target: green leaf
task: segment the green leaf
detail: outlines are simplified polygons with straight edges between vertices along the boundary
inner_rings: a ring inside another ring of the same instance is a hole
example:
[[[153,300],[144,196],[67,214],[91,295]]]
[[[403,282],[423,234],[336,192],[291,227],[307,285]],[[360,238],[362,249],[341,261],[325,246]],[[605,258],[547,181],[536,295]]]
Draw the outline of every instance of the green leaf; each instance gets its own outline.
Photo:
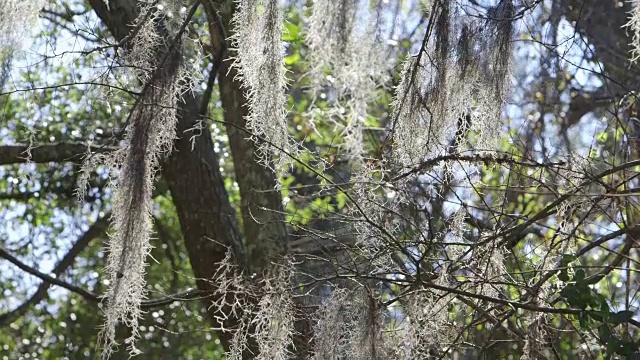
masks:
[[[635,351],[635,352],[629,355],[628,354],[627,360],[640,360],[640,353],[639,351]]]
[[[560,267],[566,267],[572,262],[576,260],[576,256],[571,254],[563,254],[560,263]]]
[[[606,354],[606,358],[611,358],[611,355],[616,354],[618,349],[619,349],[619,345],[618,340],[614,337],[610,337],[606,343],[606,350],[607,348]]]
[[[583,329],[587,329],[589,326],[589,319],[585,312],[581,312],[579,315],[579,323],[581,328]]]
[[[566,282],[568,282],[570,278],[566,270],[562,270],[558,275],[558,277],[561,281]]]
[[[602,322],[607,318],[608,318],[608,313],[599,311],[592,311],[588,313],[591,318],[597,321]]]
[[[282,34],[281,38],[283,41],[292,42],[299,40],[300,27],[294,24],[288,22],[284,25],[285,29]]]
[[[574,307],[585,310],[590,304],[593,307],[598,305],[598,303],[594,297],[593,294],[587,286],[580,284],[571,284],[563,288],[561,292],[561,296],[565,298],[568,304]]]
[[[632,318],[634,314],[634,312],[626,310],[623,310],[611,315],[611,322],[616,325],[629,322]]]
[[[295,53],[291,55],[284,58],[284,61],[286,65],[293,65],[299,61],[300,61],[301,57],[299,53],[300,52],[295,52]]]
[[[601,343],[605,344],[606,342],[607,344],[611,336],[611,331],[607,324],[602,324],[602,325],[598,327],[598,332],[600,339]]]

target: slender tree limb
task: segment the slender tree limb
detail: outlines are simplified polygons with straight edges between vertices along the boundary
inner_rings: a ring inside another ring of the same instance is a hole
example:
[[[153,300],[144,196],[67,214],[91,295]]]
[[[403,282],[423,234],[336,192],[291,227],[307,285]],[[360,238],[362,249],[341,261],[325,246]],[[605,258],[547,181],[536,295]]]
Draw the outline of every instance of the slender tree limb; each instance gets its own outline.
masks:
[[[43,15],[42,18],[49,21],[53,24],[58,26],[83,39],[88,42],[92,42],[96,43],[99,42],[99,39],[86,35],[70,26],[69,20],[64,19],[67,21],[64,22],[54,16]]]
[[[606,235],[602,236],[596,240],[591,242],[587,245],[576,252],[574,255],[577,259],[584,255],[591,250],[604,244],[604,243],[623,235],[629,236],[630,233],[636,233],[640,230],[640,226],[635,225],[628,228],[624,228],[610,233]],[[546,282],[565,267],[560,267],[560,263],[558,263],[558,267],[547,272],[531,287],[532,291],[530,291],[531,294],[539,292],[538,291],[545,282]],[[593,280],[595,275],[588,278]]]
[[[202,2],[205,11],[209,29],[210,41],[209,55],[212,63],[212,69],[210,73],[206,88],[202,97],[200,108],[200,115],[206,117],[209,103],[218,74],[220,68],[226,52],[227,51],[226,36],[221,17],[211,1]]]
[[[78,240],[54,268],[51,273],[56,277],[50,276],[40,272],[21,262],[21,261],[10,254],[4,248],[0,248],[0,257],[4,258],[21,269],[35,276],[40,278],[44,281],[30,298],[11,312],[0,315],[0,324],[6,323],[17,317],[22,315],[32,306],[43,300],[46,296],[49,289],[54,282],[48,280],[59,282],[61,281],[56,278],[63,273],[72,265],[76,258],[89,244],[92,241],[104,233],[108,226],[110,214],[108,214],[96,220],[96,221]],[[85,291],[80,294],[86,297],[91,295]]]
[[[46,287],[48,288],[52,285],[56,285],[76,293],[88,300],[93,300],[99,297],[91,292],[80,287],[58,279],[58,278],[44,273],[22,262],[16,257],[9,253],[4,247],[0,247],[0,256],[24,271],[39,278],[47,283]]]
[[[61,198],[72,199],[76,197],[75,188],[69,187],[50,187],[48,188],[43,188],[38,191],[13,191],[5,193],[0,193],[0,200],[13,200],[23,202],[27,202],[32,199],[41,200],[46,200],[48,194],[52,194],[61,197]],[[85,195],[83,199],[87,204],[95,201],[100,198],[95,195]]]
[[[40,192],[34,191],[27,191],[23,192],[13,191],[15,192],[1,193],[0,194],[0,200],[13,200],[26,202],[31,199],[40,197],[39,196]]]
[[[457,295],[486,301],[507,306],[514,308],[532,311],[540,313],[575,315],[579,315],[584,314],[586,310],[571,308],[560,308],[539,306],[535,304],[515,301],[470,292],[451,287],[440,285],[434,283],[420,282],[421,286]],[[629,323],[637,327],[640,327],[640,321],[639,321],[630,318]]]
[[[86,300],[93,302],[101,302],[103,297],[81,287],[59,279],[55,277],[46,274],[22,262],[0,246],[0,257],[4,258],[22,270],[44,281],[43,286],[49,287],[56,285],[66,289],[81,296]],[[161,306],[177,301],[182,301],[196,299],[206,298],[207,292],[195,289],[191,289],[174,294],[161,298],[143,301],[141,307],[144,308],[149,308]],[[9,313],[0,315],[0,324],[4,323],[9,320],[9,316],[15,317],[21,314],[15,313],[19,310],[17,309]],[[26,305],[26,303],[20,306]]]
[[[623,248],[618,252],[616,256],[605,268],[594,274],[586,278],[585,281],[586,284],[595,284],[601,280],[615,269],[621,264],[624,259],[628,258],[629,253],[632,248],[636,245],[636,241],[639,231],[637,225],[636,225],[634,230],[627,233],[625,242]]]
[[[543,163],[532,161],[522,161],[508,156],[496,157],[473,155],[451,154],[436,157],[425,161],[410,170],[391,179],[391,182],[395,182],[428,169],[442,162],[451,161],[460,161],[490,164],[511,164],[532,167],[543,167],[560,166],[565,165],[565,162],[547,162]]]
[[[67,162],[71,162],[80,163],[83,157],[88,151],[101,153],[102,152],[109,152],[118,149],[112,146],[94,146],[78,142],[62,142],[58,143],[35,145],[8,145],[0,146],[0,165],[7,165],[31,162],[32,163]]]
[[[44,281],[30,298],[15,309],[11,311],[0,315],[0,324],[5,324],[23,315],[28,309],[41,301],[45,298],[50,287],[56,285],[68,290],[81,296],[86,300],[96,303],[103,301],[101,296],[81,287],[59,279],[58,277],[68,268],[72,265],[76,258],[89,244],[94,239],[103,234],[108,226],[109,213],[96,221],[80,238],[58,264],[54,268],[51,273],[53,275],[46,274],[33,267],[26,264],[10,253],[4,247],[0,247],[0,258],[3,258],[22,270]],[[150,308],[157,307],[169,304],[175,301],[182,301],[205,298],[207,292],[195,289],[190,289],[185,291],[170,295],[161,298],[142,301],[141,308]]]
[[[570,101],[568,110],[565,116],[562,120],[562,125],[566,127],[570,127],[578,123],[583,116],[607,105],[614,101],[616,97],[609,94],[607,90],[603,87],[598,89],[595,91],[583,91],[571,90],[572,96]]]
[[[99,82],[91,81],[74,81],[76,82],[42,86],[23,88],[17,89],[5,92],[0,92],[0,96],[13,94],[17,93],[39,91],[44,91],[70,87],[91,86],[105,87],[106,88],[121,91],[133,96],[141,95],[137,92],[136,92],[117,86],[109,84]],[[97,48],[92,50],[79,52],[81,54],[87,54],[91,52],[95,51],[100,48]],[[114,45],[110,45],[101,48],[104,49],[111,47],[115,47]]]

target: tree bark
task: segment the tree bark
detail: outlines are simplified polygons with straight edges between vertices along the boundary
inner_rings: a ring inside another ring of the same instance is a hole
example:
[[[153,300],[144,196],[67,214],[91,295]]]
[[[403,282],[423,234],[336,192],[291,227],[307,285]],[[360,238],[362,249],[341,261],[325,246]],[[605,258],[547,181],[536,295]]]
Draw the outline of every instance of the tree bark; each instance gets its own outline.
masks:
[[[0,146],[0,165],[6,165],[30,162],[35,163],[62,162],[67,162],[82,163],[82,157],[86,154],[88,149],[92,152],[109,152],[116,149],[111,146],[88,146],[88,144],[63,142],[61,143],[39,145],[32,147],[28,145],[8,145]]]
[[[281,255],[286,251],[286,244],[287,232],[285,224],[281,193],[276,190],[276,180],[273,171],[257,163],[255,143],[248,138],[252,135],[246,131],[247,100],[236,70],[233,66],[233,59],[235,55],[232,50],[228,50],[219,72],[219,85],[222,104],[224,111],[224,118],[232,154],[236,178],[240,190],[243,225],[249,262],[254,270],[263,269],[268,266],[272,256]],[[235,1],[233,6],[220,6],[224,9],[221,15],[227,38],[233,35],[231,20],[235,6]],[[227,49],[231,48],[228,43]]]
[[[631,47],[630,29],[624,27],[629,19],[629,13],[632,9],[632,3],[624,1],[602,0],[557,0],[562,3],[562,8],[568,20],[574,23],[576,29],[593,47],[596,53],[587,53],[586,56],[591,56],[602,64],[605,77],[605,86],[612,95],[619,96],[629,91],[636,91],[640,80],[640,67],[631,64],[629,58]]]
[[[229,246],[233,249],[236,259],[240,263],[244,262],[242,251],[243,242],[237,221],[235,211],[231,205],[224,184],[224,179],[219,169],[219,160],[215,151],[209,130],[206,126],[196,140],[193,149],[189,137],[184,136],[176,140],[174,150],[163,166],[162,174],[168,183],[179,218],[190,262],[195,276],[198,289],[210,293],[215,292],[218,285],[211,281],[217,270],[216,264],[223,260]],[[197,110],[199,104],[192,98],[186,97],[177,130],[177,134],[184,134],[185,130],[193,128],[198,120]],[[224,346],[228,350],[231,333],[222,331],[219,335]],[[208,315],[213,326],[219,326],[215,320],[217,315],[207,302]],[[238,320],[233,318],[222,325],[230,329],[236,327]]]
[[[201,134],[196,140],[193,147],[189,137],[183,137],[185,130],[194,128],[200,120],[200,104],[197,97],[189,91],[182,100],[182,109],[178,112],[179,119],[176,132],[180,137],[175,142],[173,151],[163,165],[162,174],[168,183],[179,218],[186,246],[198,289],[204,293],[203,298],[208,299],[219,286],[211,280],[217,269],[216,264],[224,259],[228,248],[232,247],[235,251],[236,259],[242,263],[242,253],[243,241],[234,211],[224,186],[224,179],[219,169],[219,162],[208,127],[204,127]],[[118,42],[130,34],[134,22],[138,14],[137,0],[109,0],[109,11],[102,0],[90,0],[91,6]],[[210,300],[204,300],[209,320],[214,327],[220,326],[216,319],[223,315],[216,312],[215,308],[210,306]],[[219,331],[218,335],[225,349],[229,350],[232,333]],[[223,326],[229,329],[236,328],[239,318],[223,316],[225,320]]]

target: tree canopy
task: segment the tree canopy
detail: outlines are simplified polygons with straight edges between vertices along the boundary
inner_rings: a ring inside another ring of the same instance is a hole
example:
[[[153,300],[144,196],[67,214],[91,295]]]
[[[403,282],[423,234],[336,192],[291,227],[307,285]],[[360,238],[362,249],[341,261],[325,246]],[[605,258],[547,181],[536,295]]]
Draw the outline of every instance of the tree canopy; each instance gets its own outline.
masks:
[[[640,10],[635,1],[561,0],[0,0],[0,328],[0,353],[3,359],[116,359],[134,357],[148,359],[640,359],[639,275],[640,245],[640,129],[638,93],[640,86]]]

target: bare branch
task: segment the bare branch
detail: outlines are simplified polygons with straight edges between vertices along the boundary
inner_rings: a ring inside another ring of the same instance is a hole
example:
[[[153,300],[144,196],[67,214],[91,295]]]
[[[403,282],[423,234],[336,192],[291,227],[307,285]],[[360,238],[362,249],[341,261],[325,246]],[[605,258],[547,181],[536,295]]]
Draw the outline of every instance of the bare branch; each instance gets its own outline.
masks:
[[[86,300],[95,303],[103,301],[101,296],[81,287],[59,279],[58,277],[66,271],[73,263],[78,255],[88,246],[90,242],[104,233],[108,226],[110,214],[107,214],[100,218],[83,234],[51,272],[51,276],[42,272],[33,267],[26,264],[16,257],[8,252],[5,248],[0,247],[0,256],[24,271],[42,280],[43,282],[31,297],[12,311],[0,315],[0,324],[5,324],[25,314],[28,309],[37,304],[45,298],[51,286],[56,285],[68,290],[81,296]],[[188,300],[201,299],[206,297],[207,292],[195,289],[190,289],[185,291],[170,295],[161,298],[142,301],[141,308],[150,308],[162,306],[177,301],[184,301]]]
[[[25,264],[7,252],[4,248],[0,248],[0,256],[6,259],[18,267],[27,272],[44,280],[33,295],[29,299],[12,311],[5,314],[0,315],[0,324],[8,322],[17,317],[22,315],[32,306],[40,302],[46,297],[48,290],[54,282],[48,281],[51,280],[63,283],[57,277],[66,271],[73,263],[78,255],[88,246],[90,242],[104,233],[108,226],[108,221],[110,213],[96,220],[96,221],[78,240],[54,268],[51,272],[55,277],[42,273]],[[83,289],[77,288],[85,298],[96,296]],[[58,284],[72,291],[76,290],[76,287],[68,287]]]
[[[113,151],[118,148],[111,146],[93,146],[85,143],[65,142],[39,145],[8,145],[0,146],[0,165],[6,165],[31,162],[36,163],[61,162],[68,162],[81,163],[82,158],[88,151],[100,153]]]

